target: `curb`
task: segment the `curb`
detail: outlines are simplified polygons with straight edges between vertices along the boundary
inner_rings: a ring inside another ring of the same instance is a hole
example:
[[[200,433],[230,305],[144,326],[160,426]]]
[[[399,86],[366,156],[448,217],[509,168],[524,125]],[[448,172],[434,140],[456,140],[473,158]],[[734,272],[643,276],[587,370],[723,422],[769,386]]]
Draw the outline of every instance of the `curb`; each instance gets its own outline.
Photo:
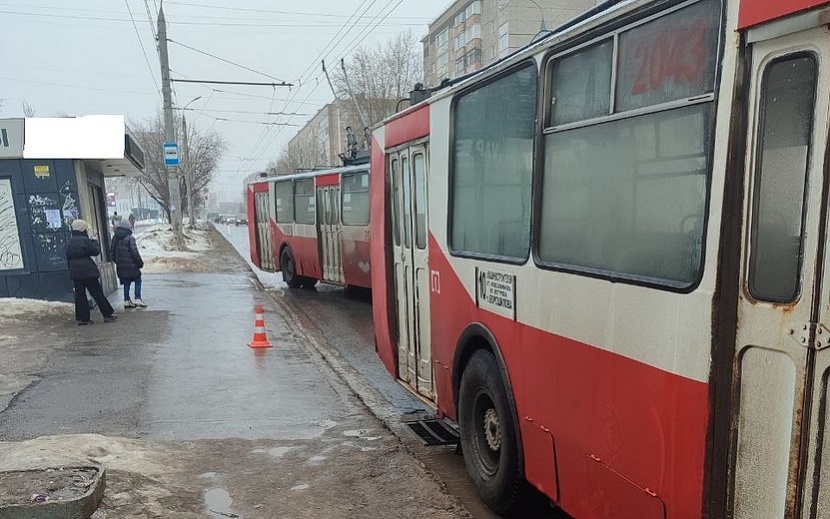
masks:
[[[73,467],[59,467],[63,470],[74,469],[94,470],[95,474],[92,483],[84,494],[78,497],[62,501],[48,501],[41,503],[10,505],[0,506],[0,519],[87,519],[95,512],[103,496],[106,485],[106,472],[103,467],[95,466],[77,466]],[[43,473],[47,468],[4,472],[0,474],[22,474],[31,473],[36,474]]]

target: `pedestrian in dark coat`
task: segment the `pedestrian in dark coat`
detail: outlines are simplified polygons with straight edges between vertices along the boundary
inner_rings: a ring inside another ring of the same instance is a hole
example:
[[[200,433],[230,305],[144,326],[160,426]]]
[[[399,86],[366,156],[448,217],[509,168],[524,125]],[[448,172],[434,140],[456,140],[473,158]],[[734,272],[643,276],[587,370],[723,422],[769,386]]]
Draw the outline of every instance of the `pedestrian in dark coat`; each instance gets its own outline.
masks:
[[[105,322],[111,322],[117,320],[113,308],[108,301],[99,280],[100,272],[93,258],[102,252],[98,241],[90,238],[87,233],[87,224],[84,220],[78,219],[72,222],[72,236],[67,245],[66,254],[70,275],[74,285],[75,305],[75,316],[79,325],[91,324],[89,303],[87,296],[87,290],[96,302]]]
[[[146,307],[141,295],[142,284],[141,273],[144,263],[138,250],[137,245],[128,221],[121,220],[117,225],[112,244],[112,257],[116,265],[116,273],[123,286],[124,308]],[[130,299],[130,285],[135,283],[135,300]]]

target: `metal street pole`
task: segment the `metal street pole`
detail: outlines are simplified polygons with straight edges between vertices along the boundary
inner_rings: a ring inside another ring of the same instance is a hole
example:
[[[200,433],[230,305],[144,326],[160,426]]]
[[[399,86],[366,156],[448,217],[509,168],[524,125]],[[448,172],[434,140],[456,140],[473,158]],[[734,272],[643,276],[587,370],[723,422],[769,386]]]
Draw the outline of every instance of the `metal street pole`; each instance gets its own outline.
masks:
[[[186,111],[188,106],[202,97],[198,96],[185,104],[182,110],[183,144],[183,155],[186,181],[188,208],[189,224],[192,229],[196,222],[194,207],[195,199],[193,192],[192,173],[188,143],[188,135],[186,121]]]
[[[176,142],[175,138],[172,106],[170,73],[167,44],[166,22],[163,10],[163,0],[160,3],[158,19],[158,48],[161,67],[165,142],[170,143]],[[171,224],[181,247],[184,245],[180,196],[178,168],[174,166],[168,169],[168,183]]]

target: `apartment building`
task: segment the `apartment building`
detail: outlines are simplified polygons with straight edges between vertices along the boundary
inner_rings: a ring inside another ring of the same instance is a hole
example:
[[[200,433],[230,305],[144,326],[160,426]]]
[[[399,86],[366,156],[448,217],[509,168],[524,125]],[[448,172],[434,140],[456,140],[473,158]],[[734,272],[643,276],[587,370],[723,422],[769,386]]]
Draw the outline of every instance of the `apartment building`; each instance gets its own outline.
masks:
[[[540,31],[542,19],[549,30],[569,20],[596,4],[595,0],[457,0],[434,21],[429,26],[429,33],[422,40],[424,56],[424,73],[426,86],[434,86],[445,78],[454,78],[477,70],[485,64],[494,61],[527,44]]]

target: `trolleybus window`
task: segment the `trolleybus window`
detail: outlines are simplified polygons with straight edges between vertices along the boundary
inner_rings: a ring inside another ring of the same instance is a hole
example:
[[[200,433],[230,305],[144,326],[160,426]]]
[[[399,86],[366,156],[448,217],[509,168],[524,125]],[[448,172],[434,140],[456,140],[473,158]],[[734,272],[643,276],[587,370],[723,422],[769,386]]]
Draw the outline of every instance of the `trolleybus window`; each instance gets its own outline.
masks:
[[[275,182],[276,221],[279,223],[292,223],[294,215],[293,181],[288,181]]]
[[[616,111],[624,111],[692,97],[713,90],[719,29],[720,3],[716,0],[704,0],[674,13],[660,18],[620,34],[616,92]]]
[[[393,229],[395,245],[397,246],[401,244],[400,219],[400,180],[398,172],[398,158],[391,159],[390,174],[392,178],[393,193],[392,197],[393,203]]]
[[[426,249],[426,180],[425,159],[423,153],[417,153],[412,156],[413,163],[415,190],[414,194],[415,212],[415,239],[416,247],[420,249]]]
[[[611,78],[613,51],[613,40],[609,40],[557,61],[553,65],[553,75],[556,79],[555,88],[551,101],[552,125],[559,125],[606,115],[610,112],[611,90]]]
[[[301,224],[315,224],[315,213],[316,209],[313,178],[304,180],[298,180],[294,182],[294,222]]]
[[[532,170],[537,94],[537,75],[535,65],[529,64],[459,97],[455,105],[453,123],[454,137],[451,170],[451,247],[454,253],[493,256],[518,259],[526,259],[529,249]]]
[[[749,274],[749,292],[757,299],[780,302],[794,301],[800,292],[800,272],[803,242],[804,204],[817,76],[815,57],[801,54],[773,62],[765,69],[761,95],[752,220]]]
[[[411,228],[409,222],[411,222],[411,190],[410,179],[409,160],[407,156],[403,155],[401,158],[402,182],[402,186],[403,200],[402,204],[403,216],[403,220],[404,224],[403,228],[404,248],[411,248]]]
[[[342,186],[342,219],[344,225],[348,225],[363,226],[369,224],[369,175],[367,171],[351,174],[343,174],[341,182]]]
[[[616,108],[641,108],[629,117],[608,116],[546,129],[538,256],[543,263],[680,287],[691,286],[698,278],[701,268],[712,131],[714,68],[717,45],[719,3],[715,0],[704,0],[678,12],[620,32],[620,53],[630,44],[642,50],[630,53],[631,57],[654,51],[649,46],[671,43],[670,49],[679,59],[691,56],[713,70],[690,69],[682,74],[673,68],[659,69],[643,87],[634,86],[626,54],[615,60],[617,83],[617,97],[630,90]],[[581,74],[569,77],[558,77],[559,62],[569,61],[564,70],[580,70],[580,59],[589,70],[598,66],[594,49],[555,59],[550,68],[553,97],[562,89],[568,92],[595,92],[599,74]],[[702,35],[699,40],[689,37],[694,53],[670,34],[673,30],[689,35],[690,27]],[[554,125],[558,101],[551,105]],[[695,95],[678,101],[678,96]],[[700,48],[698,41],[708,44]]]

